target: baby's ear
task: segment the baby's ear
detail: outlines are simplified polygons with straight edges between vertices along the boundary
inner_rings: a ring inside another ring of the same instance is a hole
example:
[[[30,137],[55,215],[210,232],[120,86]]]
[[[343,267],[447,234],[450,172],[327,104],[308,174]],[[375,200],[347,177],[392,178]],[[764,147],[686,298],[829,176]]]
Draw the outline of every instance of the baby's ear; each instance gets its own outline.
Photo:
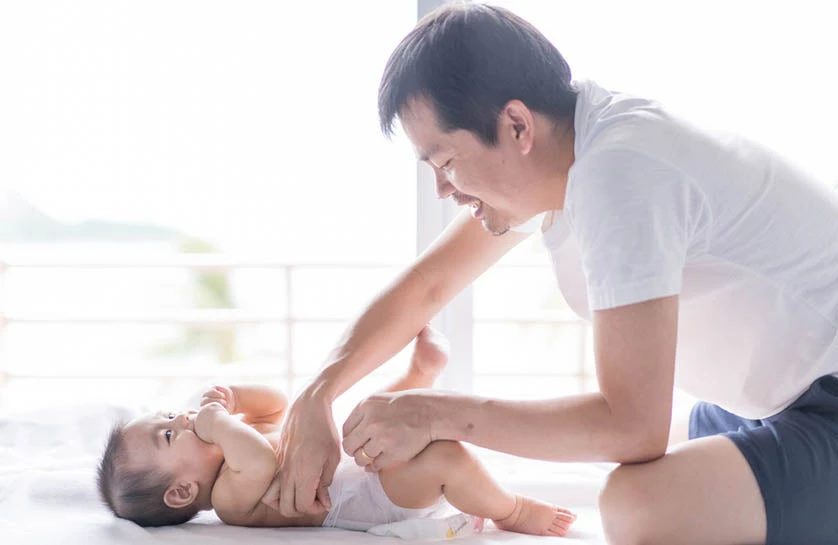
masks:
[[[177,509],[187,507],[193,503],[197,497],[199,489],[198,483],[194,481],[178,481],[169,486],[164,493],[164,503],[171,508]]]

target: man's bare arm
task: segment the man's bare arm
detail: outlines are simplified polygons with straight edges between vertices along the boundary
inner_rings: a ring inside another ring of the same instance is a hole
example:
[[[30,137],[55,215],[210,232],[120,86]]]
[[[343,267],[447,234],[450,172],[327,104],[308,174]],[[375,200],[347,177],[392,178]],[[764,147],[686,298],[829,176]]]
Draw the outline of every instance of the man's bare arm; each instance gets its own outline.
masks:
[[[383,394],[370,397],[355,410],[345,425],[344,448],[347,452],[364,444],[368,452],[382,452],[373,467],[380,470],[405,457],[400,451],[413,435],[426,434],[430,440],[443,439],[466,441],[486,448],[532,458],[560,461],[583,461],[642,462],[662,456],[666,450],[672,399],[678,306],[678,297],[674,296],[594,313],[595,349],[600,392],[539,401],[521,401],[499,400],[429,391],[401,394]]]
[[[479,221],[472,219],[467,211],[457,217],[431,246],[390,286],[381,293],[349,328],[327,359],[327,363],[315,381],[312,391],[321,392],[332,401],[363,377],[392,357],[413,340],[421,329],[452,299],[505,254],[529,235],[511,231],[499,237],[489,234]]]
[[[594,332],[599,392],[543,401],[514,401],[455,398],[439,407],[439,438],[465,440],[488,448],[533,458],[562,461],[582,461],[643,462],[662,456],[666,451],[671,413],[677,326],[678,298],[675,296],[594,313]]]

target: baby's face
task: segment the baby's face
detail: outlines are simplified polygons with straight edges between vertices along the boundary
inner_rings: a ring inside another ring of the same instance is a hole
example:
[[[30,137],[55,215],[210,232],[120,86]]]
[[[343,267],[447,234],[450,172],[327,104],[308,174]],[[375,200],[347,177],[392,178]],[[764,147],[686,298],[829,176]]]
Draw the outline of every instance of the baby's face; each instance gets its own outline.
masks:
[[[201,440],[194,431],[194,423],[197,410],[177,413],[158,412],[144,415],[128,423],[123,431],[129,456],[129,464],[146,468],[154,467],[172,476],[176,479],[196,480],[202,483],[213,482],[223,461],[223,453],[220,447]]]

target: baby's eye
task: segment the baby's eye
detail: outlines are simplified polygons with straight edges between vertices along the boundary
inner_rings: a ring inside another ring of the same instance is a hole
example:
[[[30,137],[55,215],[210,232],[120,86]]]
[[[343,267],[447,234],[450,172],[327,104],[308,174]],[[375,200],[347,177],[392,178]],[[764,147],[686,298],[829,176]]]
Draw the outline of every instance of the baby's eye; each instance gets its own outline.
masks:
[[[168,419],[170,420],[174,420],[175,418],[175,414],[173,413],[169,413],[168,415]]]
[[[441,166],[440,169],[444,171],[447,171],[450,167],[452,160],[449,159],[446,163]]]
[[[168,445],[169,444],[171,443],[172,430],[166,430],[164,434]]]

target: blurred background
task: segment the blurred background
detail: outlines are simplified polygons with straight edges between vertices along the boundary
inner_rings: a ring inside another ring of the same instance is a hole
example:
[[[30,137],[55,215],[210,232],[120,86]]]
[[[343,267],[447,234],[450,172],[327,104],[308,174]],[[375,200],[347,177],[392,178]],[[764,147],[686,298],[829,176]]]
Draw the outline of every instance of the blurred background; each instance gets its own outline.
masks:
[[[317,370],[350,319],[420,251],[455,213],[450,204],[435,201],[430,177],[401,133],[390,142],[380,135],[376,107],[377,85],[390,52],[424,12],[441,2],[408,0],[289,2],[44,0],[36,2],[0,1],[0,321],[0,412],[91,401],[173,407],[188,392],[214,381],[261,381],[297,393]],[[701,125],[737,131],[774,147],[831,184],[838,182],[834,129],[838,124],[834,59],[838,44],[829,2],[701,1],[495,1],[530,20],[558,46],[578,78],[591,78],[608,87],[655,98]],[[442,386],[502,398],[546,397],[595,389],[590,330],[568,310],[557,289],[539,237],[534,235],[479,280],[434,322],[451,338],[453,357]],[[407,350],[363,382],[341,401],[343,410],[405,368]]]

